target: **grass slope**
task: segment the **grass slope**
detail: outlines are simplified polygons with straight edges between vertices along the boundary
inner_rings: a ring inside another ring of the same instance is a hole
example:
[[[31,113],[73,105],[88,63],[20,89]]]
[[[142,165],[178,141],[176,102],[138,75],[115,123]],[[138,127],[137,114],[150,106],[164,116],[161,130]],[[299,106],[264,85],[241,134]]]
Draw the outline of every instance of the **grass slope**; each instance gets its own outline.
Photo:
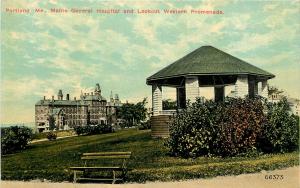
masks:
[[[43,179],[54,181],[72,181],[72,173],[69,169],[70,166],[82,166],[83,162],[80,158],[81,154],[85,152],[106,151],[132,151],[132,157],[129,162],[128,166],[133,169],[128,175],[128,181],[135,182],[155,181],[156,180],[166,181],[195,178],[203,178],[212,177],[220,175],[228,175],[257,172],[263,170],[269,170],[299,165],[298,152],[283,154],[264,155],[254,158],[245,158],[241,157],[231,158],[214,158],[200,157],[196,159],[186,159],[171,157],[167,155],[167,149],[163,145],[163,140],[159,139],[152,139],[149,131],[126,130],[115,133],[100,135],[72,137],[53,141],[48,141],[31,144],[29,148],[22,152],[2,157],[1,163],[2,167],[1,171],[1,179],[12,180],[20,180]]]

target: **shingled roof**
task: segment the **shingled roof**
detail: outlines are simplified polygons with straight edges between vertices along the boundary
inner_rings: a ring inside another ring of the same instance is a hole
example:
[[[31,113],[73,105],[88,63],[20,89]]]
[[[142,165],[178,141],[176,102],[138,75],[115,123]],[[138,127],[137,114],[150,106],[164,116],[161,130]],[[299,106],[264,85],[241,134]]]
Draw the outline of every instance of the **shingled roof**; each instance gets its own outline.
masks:
[[[88,105],[84,103],[86,102],[85,101],[77,100],[78,101],[64,100],[53,100],[55,101],[49,100],[42,100],[38,101],[35,105],[47,105],[62,106],[73,106],[84,105]]]
[[[210,46],[203,46],[190,53],[159,71],[151,76],[147,78],[147,84],[153,81],[175,77],[184,76],[189,76],[196,75],[194,76],[203,75],[240,75],[242,74],[260,76],[272,78],[276,76],[233,56],[214,47]]]

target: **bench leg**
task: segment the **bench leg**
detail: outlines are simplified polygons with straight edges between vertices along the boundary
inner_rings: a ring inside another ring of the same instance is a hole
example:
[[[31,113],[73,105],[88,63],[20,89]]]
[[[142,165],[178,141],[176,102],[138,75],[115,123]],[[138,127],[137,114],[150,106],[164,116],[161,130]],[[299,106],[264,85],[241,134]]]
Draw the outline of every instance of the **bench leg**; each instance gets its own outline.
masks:
[[[126,178],[125,177],[127,173],[127,169],[125,167],[122,171],[122,178]]]
[[[116,181],[116,174],[114,170],[112,171],[113,175],[113,180],[112,184],[114,184]]]
[[[76,171],[74,171],[73,183],[76,183],[77,182]]]

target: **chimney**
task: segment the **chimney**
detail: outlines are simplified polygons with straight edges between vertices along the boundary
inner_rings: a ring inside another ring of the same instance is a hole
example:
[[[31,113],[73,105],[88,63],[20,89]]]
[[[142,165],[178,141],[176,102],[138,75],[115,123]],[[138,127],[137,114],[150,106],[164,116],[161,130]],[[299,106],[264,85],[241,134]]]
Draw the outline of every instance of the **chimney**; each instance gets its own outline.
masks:
[[[58,93],[58,100],[63,100],[63,94],[61,88]]]
[[[46,96],[45,95],[43,100],[46,100]]]
[[[66,95],[66,100],[69,100],[69,94]]]
[[[52,101],[54,101],[54,96],[52,96]]]
[[[76,101],[76,97],[74,97],[74,101]]]

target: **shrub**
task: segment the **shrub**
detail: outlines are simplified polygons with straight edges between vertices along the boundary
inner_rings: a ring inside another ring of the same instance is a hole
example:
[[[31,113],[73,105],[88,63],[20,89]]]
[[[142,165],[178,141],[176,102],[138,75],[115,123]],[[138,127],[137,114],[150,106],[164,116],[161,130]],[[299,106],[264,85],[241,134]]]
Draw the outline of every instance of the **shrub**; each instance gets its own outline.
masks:
[[[87,134],[91,135],[96,134],[101,134],[114,132],[112,130],[112,126],[107,124],[97,124],[99,125],[89,126],[88,126],[89,128],[87,132]]]
[[[105,124],[99,124],[97,125],[93,125],[79,126],[75,126],[74,129],[77,135],[89,135],[100,134],[109,133],[113,132],[113,129],[111,125]]]
[[[11,126],[13,127],[1,128],[1,154],[7,154],[15,152],[21,150],[25,149],[31,139],[32,134],[32,130],[30,128],[22,126]]]
[[[233,156],[243,153],[251,152],[256,149],[256,141],[261,132],[261,127],[265,120],[265,117],[263,111],[263,105],[261,101],[257,99],[229,99],[225,102],[216,103],[212,101],[203,102],[198,98],[195,103],[186,105],[189,106],[181,113],[176,116],[170,126],[170,137],[167,144],[170,149],[171,154],[186,157],[195,157],[205,155]]]
[[[83,131],[82,130],[82,126],[74,126],[73,128],[76,134],[78,135],[82,135]]]
[[[51,131],[47,133],[46,136],[48,140],[56,140],[57,136],[53,131]]]
[[[180,156],[185,157],[196,157],[200,155],[204,155],[211,154],[215,145],[219,140],[217,128],[218,129],[216,121],[216,114],[218,106],[214,102],[210,101],[204,103],[203,104],[199,98],[192,105],[188,104],[188,107],[178,114],[171,123],[170,128],[170,138],[167,143],[167,144],[170,149],[171,154]]]
[[[289,114],[289,105],[286,98],[284,98],[277,103],[272,104],[272,103],[268,104],[267,122],[263,128],[263,133],[259,140],[259,146],[262,151],[267,152],[285,152],[294,150],[298,148],[299,144],[299,117]]]

